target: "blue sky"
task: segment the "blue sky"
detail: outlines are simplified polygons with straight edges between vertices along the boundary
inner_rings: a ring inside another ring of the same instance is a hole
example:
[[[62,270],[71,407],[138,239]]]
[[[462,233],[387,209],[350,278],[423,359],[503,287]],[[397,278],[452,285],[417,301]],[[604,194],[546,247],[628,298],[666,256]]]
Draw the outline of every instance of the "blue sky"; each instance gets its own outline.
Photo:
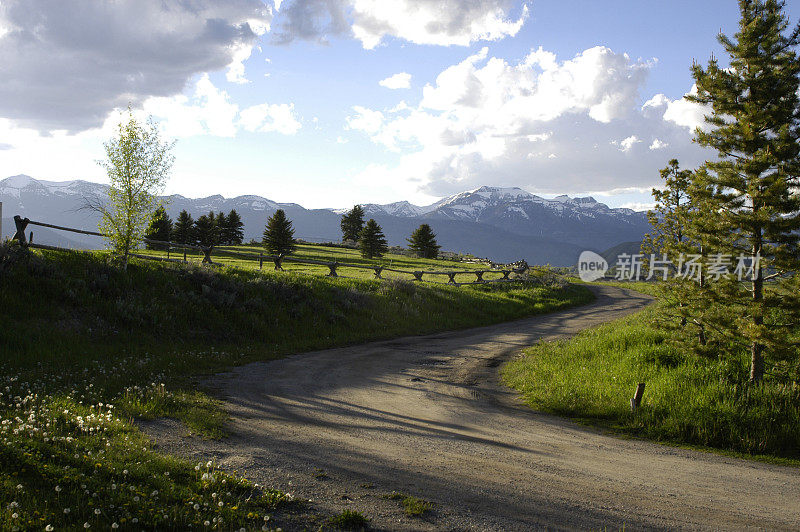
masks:
[[[399,0],[389,3],[375,0],[285,1],[277,5],[259,0],[197,1],[188,12],[174,2],[165,13],[161,1],[121,1],[100,4],[87,0],[58,3],[13,0],[0,3],[0,178],[20,173],[51,180],[83,179],[105,181],[96,162],[125,102],[131,102],[141,117],[151,114],[161,123],[165,135],[176,140],[176,163],[166,191],[190,196],[255,194],[308,207],[344,207],[355,203],[409,200],[419,204],[481,185],[516,186],[544,195],[592,195],[613,206],[646,207],[659,170],[672,156],[693,167],[709,156],[690,141],[703,111],[681,100],[693,86],[689,68],[693,59],[705,63],[712,52],[725,61],[715,34],[734,34],[739,14],[736,1],[670,2],[612,1]],[[794,24],[800,16],[800,7],[789,5],[786,10]]]

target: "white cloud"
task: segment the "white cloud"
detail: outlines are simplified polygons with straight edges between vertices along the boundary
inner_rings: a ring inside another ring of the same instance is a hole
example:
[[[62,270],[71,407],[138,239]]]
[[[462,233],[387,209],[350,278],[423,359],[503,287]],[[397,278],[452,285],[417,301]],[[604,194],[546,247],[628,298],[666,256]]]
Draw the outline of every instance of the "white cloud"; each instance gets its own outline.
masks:
[[[655,207],[655,203],[651,202],[629,202],[621,205],[620,208],[627,208],[636,211],[646,211],[651,210]]]
[[[46,0],[6,0],[0,3],[0,26],[13,29],[0,36],[0,64],[4,73],[0,78],[0,116],[14,120],[18,125],[46,131],[65,129],[73,132],[99,127],[113,109],[126,106],[131,101],[135,107],[151,97],[166,97],[182,93],[187,82],[201,73],[220,70],[230,65],[229,76],[236,81],[244,80],[243,61],[260,36],[269,29],[272,18],[271,8],[259,0],[164,2],[160,0],[138,0],[53,2]]]
[[[301,123],[294,117],[294,108],[293,104],[262,104],[249,107],[241,111],[240,116],[240,123],[244,129],[253,132],[277,132],[287,135],[294,135],[301,127]]]
[[[379,85],[391,89],[405,89],[410,88],[411,74],[404,72],[393,75],[380,81],[379,80]]]
[[[710,109],[706,106],[701,105],[687,100],[686,96],[697,94],[697,86],[693,85],[692,89],[681,99],[671,100],[663,94],[657,94],[643,105],[643,110],[662,114],[663,119],[684,127],[693,132],[696,128],[705,128],[706,124],[704,119],[705,115],[710,113]]]
[[[398,38],[415,44],[467,46],[478,41],[493,41],[517,34],[527,18],[529,11],[525,4],[516,18],[509,15],[512,0],[295,0],[282,2],[278,20],[277,40],[284,43],[296,39],[301,39],[325,42],[328,35],[350,35],[361,41],[363,47],[367,49],[375,48],[388,37]]]
[[[657,138],[655,138],[649,147],[650,150],[658,150],[663,149],[669,146],[668,144],[664,142]]]
[[[246,45],[240,45],[233,54],[233,58],[226,74],[226,80],[233,83],[242,84],[250,83],[249,81],[245,76],[245,69],[244,62],[250,57],[252,50],[252,46]]]
[[[432,84],[424,86],[419,106],[411,107],[402,102],[392,109],[380,110],[357,107],[347,121],[347,128],[364,132],[374,142],[402,156],[397,166],[370,166],[363,175],[409,183],[429,194],[440,196],[490,183],[520,186],[543,193],[614,189],[655,184],[664,161],[660,150],[635,150],[643,138],[658,139],[657,147],[669,145],[685,166],[697,165],[709,155],[691,142],[691,133],[662,116],[670,101],[657,97],[639,108],[640,90],[654,62],[637,61],[603,47],[593,47],[563,62],[543,49],[534,50],[522,61],[510,64],[502,58],[490,57],[486,48],[443,70]]]
[[[477,41],[492,41],[517,34],[528,15],[528,9],[526,5],[517,20],[508,19],[506,12],[509,2],[496,0],[394,0],[390,2],[383,0],[353,0],[352,7],[354,21],[352,27],[353,34],[368,49],[374,48],[387,36],[393,36],[416,44],[453,45],[467,46]]]
[[[620,141],[613,141],[612,143],[619,146],[619,150],[625,153],[629,152],[635,144],[643,142],[634,135],[632,135]]]

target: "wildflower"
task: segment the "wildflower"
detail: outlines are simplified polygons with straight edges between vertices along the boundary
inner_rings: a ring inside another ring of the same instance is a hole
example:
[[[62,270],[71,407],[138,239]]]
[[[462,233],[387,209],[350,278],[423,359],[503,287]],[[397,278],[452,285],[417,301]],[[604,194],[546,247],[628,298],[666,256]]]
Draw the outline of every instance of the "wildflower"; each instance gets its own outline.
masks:
[[[90,528],[92,526],[87,522],[85,522],[83,526],[86,529]]]
[[[101,511],[99,508],[94,510],[95,515],[100,515]]]
[[[58,484],[55,488],[56,493],[57,492],[60,492],[62,489]]]
[[[204,526],[206,526],[206,527],[210,525],[210,522],[207,520],[203,522]]]
[[[116,529],[120,527],[119,526],[116,522],[113,522],[111,526],[112,529]]]
[[[199,510],[199,504],[197,503],[196,502],[193,506],[194,510]]]
[[[46,525],[45,530],[47,532],[51,532],[55,529],[54,528],[51,524],[47,524],[49,525]]]
[[[66,508],[63,510],[64,514],[69,514],[70,512],[70,508]]]

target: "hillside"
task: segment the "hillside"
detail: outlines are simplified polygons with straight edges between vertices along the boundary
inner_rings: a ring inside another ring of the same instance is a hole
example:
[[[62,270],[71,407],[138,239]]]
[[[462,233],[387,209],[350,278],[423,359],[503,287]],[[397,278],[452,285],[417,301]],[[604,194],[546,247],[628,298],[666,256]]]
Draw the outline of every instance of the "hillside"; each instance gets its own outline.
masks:
[[[327,516],[296,515],[303,509],[288,494],[255,485],[220,470],[213,462],[194,463],[163,456],[142,434],[131,420],[167,416],[182,420],[194,433],[220,437],[225,416],[215,401],[198,390],[198,377],[250,361],[273,359],[283,355],[377,339],[493,323],[586,302],[592,295],[582,287],[553,287],[524,284],[460,287],[371,280],[334,279],[315,276],[133,261],[123,272],[107,253],[28,252],[13,243],[0,246],[0,343],[3,347],[2,395],[14,399],[3,403],[0,442],[0,505],[15,509],[0,516],[0,528],[44,529],[48,524],[59,529],[98,528],[113,522],[148,529],[201,528],[204,522],[223,523],[221,529],[259,529],[264,523],[296,529],[319,529]]]

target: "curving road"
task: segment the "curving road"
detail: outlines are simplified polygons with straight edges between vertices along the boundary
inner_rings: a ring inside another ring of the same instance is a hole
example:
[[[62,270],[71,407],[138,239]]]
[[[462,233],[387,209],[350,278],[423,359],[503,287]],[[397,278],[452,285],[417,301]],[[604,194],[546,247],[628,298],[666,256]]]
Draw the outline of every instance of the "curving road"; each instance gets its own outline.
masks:
[[[651,302],[646,296],[612,287],[593,287],[598,300],[582,307],[488,327],[320,351],[266,363],[251,364],[212,379],[231,414],[231,437],[219,443],[184,437],[174,423],[163,422],[148,429],[165,449],[198,456],[214,456],[225,468],[236,469],[257,482],[286,490],[312,502],[312,508],[322,512],[339,512],[346,506],[370,516],[374,528],[397,530],[526,530],[544,528],[581,528],[800,529],[800,470],[608,436],[552,416],[535,413],[518,403],[515,394],[498,383],[497,365],[538,340],[558,339],[636,311]],[[397,501],[380,496],[395,490],[434,502],[437,510],[423,519],[406,517]]]

